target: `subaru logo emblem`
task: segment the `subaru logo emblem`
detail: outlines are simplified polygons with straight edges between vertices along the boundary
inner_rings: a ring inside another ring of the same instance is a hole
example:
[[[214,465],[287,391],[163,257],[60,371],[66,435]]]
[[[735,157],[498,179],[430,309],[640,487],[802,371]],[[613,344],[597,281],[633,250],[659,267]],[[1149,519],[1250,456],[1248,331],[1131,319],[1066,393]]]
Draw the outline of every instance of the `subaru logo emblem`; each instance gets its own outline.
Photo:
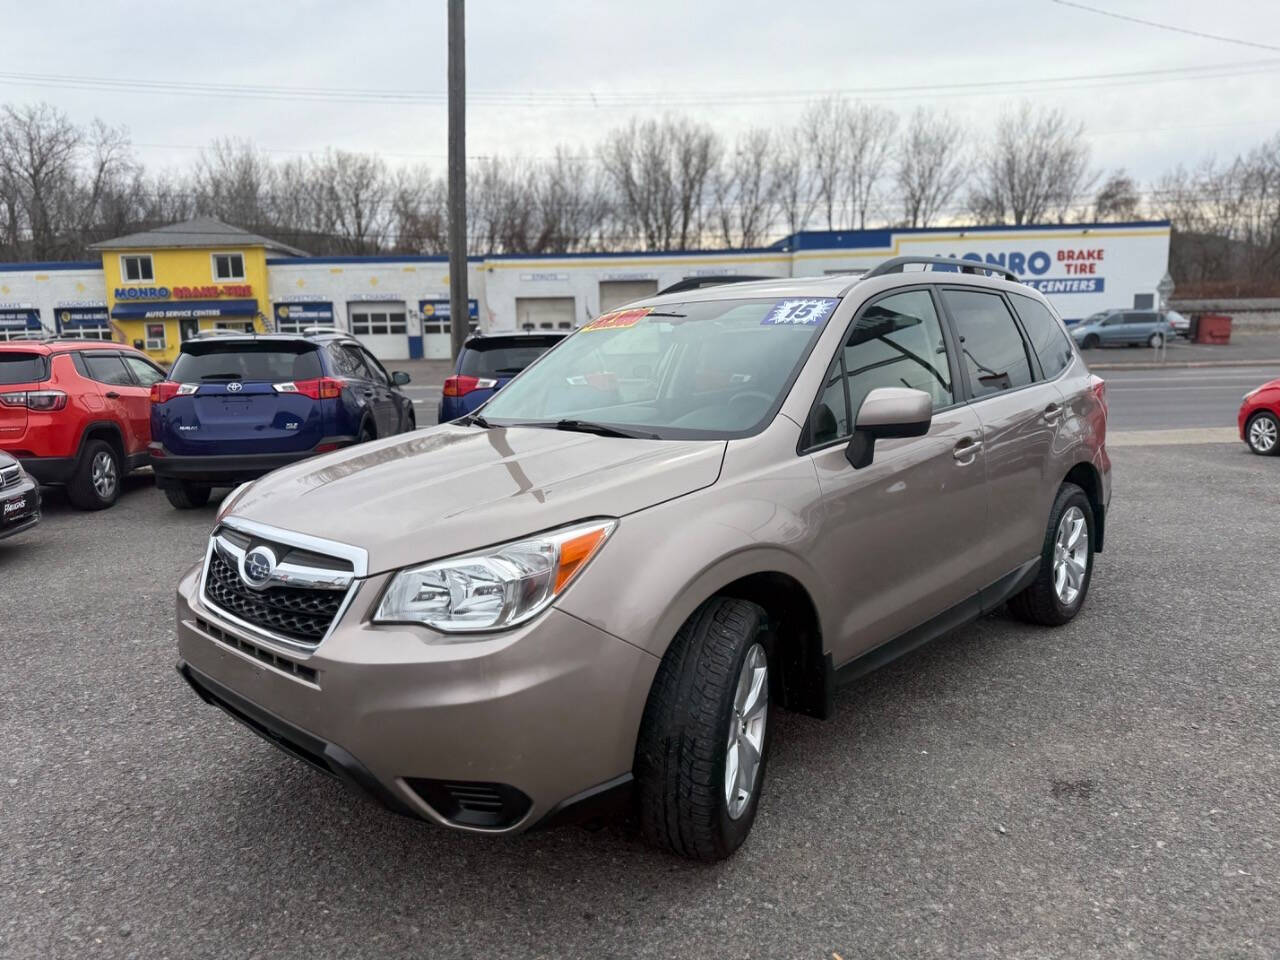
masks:
[[[240,392],[242,389],[242,384],[238,381],[231,381],[227,386],[227,390],[230,392]]]
[[[256,588],[260,588],[266,585],[271,578],[276,568],[277,558],[269,548],[260,546],[251,550],[244,556],[241,572],[242,577],[249,586]]]

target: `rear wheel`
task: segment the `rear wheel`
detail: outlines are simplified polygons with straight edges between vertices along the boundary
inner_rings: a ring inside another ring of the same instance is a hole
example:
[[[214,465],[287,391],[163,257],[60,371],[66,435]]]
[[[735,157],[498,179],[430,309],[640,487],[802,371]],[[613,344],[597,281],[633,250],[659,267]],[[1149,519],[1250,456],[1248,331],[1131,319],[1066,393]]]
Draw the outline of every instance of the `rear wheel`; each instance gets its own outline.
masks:
[[[746,838],[754,821],[765,771],[769,742],[769,666],[772,643],[763,610],[755,604],[726,597],[715,597],[703,604],[682,626],[659,667],[641,725],[635,765],[642,828],[649,842],[689,858],[712,861],[730,856]]]
[[[1164,342],[1164,335],[1156,331],[1156,333],[1152,333],[1147,342],[1150,347],[1155,348],[1159,348]]]
[[[358,437],[357,443],[365,443],[376,439],[376,432],[371,422],[367,420],[362,423]]]
[[[1100,342],[1098,336],[1094,334],[1089,334],[1084,339],[1082,346],[1083,349],[1093,349],[1098,347]]]
[[[1094,522],[1092,506],[1083,490],[1074,484],[1064,483],[1054,501],[1046,531],[1039,568],[1032,583],[1009,601],[1009,610],[1021,620],[1042,625],[1062,625],[1073,619],[1083,605],[1090,584],[1093,560]]]
[[[1280,454],[1280,422],[1275,415],[1269,412],[1260,412],[1251,418],[1246,427],[1246,438],[1249,448],[1256,454],[1266,456],[1275,456]]]
[[[180,510],[196,509],[205,506],[211,497],[211,490],[209,486],[195,484],[187,482],[183,482],[179,484],[165,487],[165,494],[171,505]]]
[[[93,439],[86,443],[74,473],[67,485],[68,500],[76,507],[83,510],[100,510],[112,506],[118,498],[120,490],[121,474],[120,458],[114,447],[103,439]]]

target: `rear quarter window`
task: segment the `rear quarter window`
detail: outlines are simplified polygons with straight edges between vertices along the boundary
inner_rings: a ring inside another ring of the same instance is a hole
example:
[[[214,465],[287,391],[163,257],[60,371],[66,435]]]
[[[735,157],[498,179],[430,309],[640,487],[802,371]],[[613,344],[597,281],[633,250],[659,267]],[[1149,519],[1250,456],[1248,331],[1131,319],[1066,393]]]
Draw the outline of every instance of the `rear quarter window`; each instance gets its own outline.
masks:
[[[42,381],[48,377],[48,357],[42,354],[22,351],[0,351],[0,385],[8,385]]]
[[[324,375],[317,345],[307,343],[291,344],[287,343],[251,342],[247,343],[214,343],[200,344],[193,349],[185,348],[176,360],[170,375],[171,380],[182,382],[199,382],[203,380],[242,380],[280,382],[314,379]]]

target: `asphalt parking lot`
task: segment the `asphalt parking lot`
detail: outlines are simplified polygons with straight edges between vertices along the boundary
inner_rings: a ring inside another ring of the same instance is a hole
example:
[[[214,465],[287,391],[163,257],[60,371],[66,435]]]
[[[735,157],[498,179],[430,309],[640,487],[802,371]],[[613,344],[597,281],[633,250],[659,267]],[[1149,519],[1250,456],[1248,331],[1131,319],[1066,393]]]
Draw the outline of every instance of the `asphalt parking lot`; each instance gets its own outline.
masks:
[[[1280,640],[1272,564],[1280,548],[1280,461],[1252,456],[1238,443],[1115,447],[1113,512],[1086,610],[1069,627],[1044,631],[996,614],[841,690],[832,721],[782,716],[757,826],[740,854],[720,866],[693,865],[647,849],[626,822],[592,833],[574,827],[508,839],[458,836],[381,811],[258,739],[194,697],[173,671],[172,590],[181,570],[199,556],[216,508],[180,514],[141,476],[110,512],[76,514],[54,493],[40,531],[0,544],[0,956],[19,957],[612,956],[661,957],[1274,957],[1280,948]]]

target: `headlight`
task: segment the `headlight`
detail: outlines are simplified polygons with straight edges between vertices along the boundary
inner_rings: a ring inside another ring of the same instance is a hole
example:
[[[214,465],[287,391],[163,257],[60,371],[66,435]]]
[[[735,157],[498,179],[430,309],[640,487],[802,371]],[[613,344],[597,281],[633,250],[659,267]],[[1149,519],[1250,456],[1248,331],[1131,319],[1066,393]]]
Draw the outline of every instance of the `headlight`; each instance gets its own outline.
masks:
[[[394,576],[379,605],[374,621],[384,623],[415,622],[448,633],[502,630],[526,621],[545,609],[592,558],[617,525],[616,519],[586,522],[464,556],[455,557],[400,571]]]

